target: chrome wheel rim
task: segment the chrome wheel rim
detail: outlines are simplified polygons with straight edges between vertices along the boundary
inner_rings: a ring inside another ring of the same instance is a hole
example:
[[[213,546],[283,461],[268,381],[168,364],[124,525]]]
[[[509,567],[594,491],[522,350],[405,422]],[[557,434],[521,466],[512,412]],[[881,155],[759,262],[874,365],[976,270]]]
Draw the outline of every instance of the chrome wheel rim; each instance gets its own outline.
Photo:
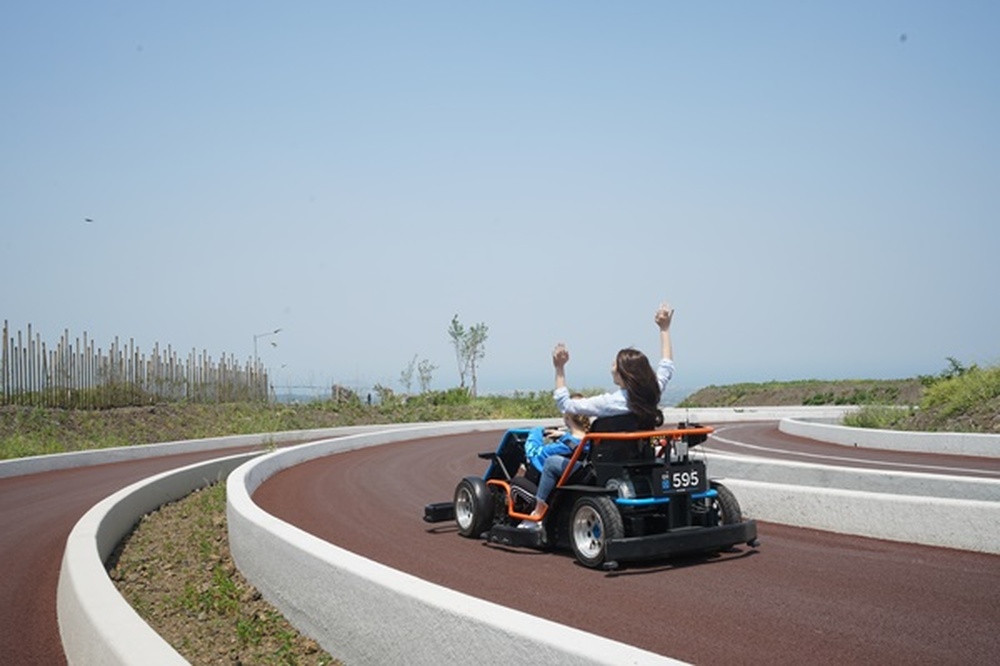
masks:
[[[573,538],[579,553],[588,559],[596,558],[602,552],[604,545],[604,529],[603,522],[598,512],[590,506],[583,506],[575,514],[572,527]]]
[[[455,502],[455,515],[457,523],[461,529],[467,529],[471,526],[473,518],[473,500],[471,494],[468,489],[462,487],[457,494]]]

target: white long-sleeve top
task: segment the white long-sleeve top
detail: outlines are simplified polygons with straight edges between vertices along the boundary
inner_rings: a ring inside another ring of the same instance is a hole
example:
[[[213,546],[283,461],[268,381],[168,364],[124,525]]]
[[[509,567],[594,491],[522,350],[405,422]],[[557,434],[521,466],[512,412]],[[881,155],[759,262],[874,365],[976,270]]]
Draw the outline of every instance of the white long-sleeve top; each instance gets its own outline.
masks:
[[[603,417],[629,413],[627,392],[623,389],[594,396],[581,398],[571,398],[568,388],[562,387],[555,390],[553,394],[557,406],[561,413],[578,414],[595,417]],[[661,394],[672,377],[675,367],[672,359],[660,359],[656,372],[657,380]]]

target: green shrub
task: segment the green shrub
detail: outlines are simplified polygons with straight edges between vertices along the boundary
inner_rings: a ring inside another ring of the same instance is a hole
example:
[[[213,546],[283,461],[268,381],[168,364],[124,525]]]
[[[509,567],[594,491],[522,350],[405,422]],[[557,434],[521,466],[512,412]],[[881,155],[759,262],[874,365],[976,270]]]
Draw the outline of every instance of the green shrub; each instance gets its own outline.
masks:
[[[853,427],[879,429],[896,429],[903,425],[913,415],[913,410],[889,405],[869,405],[862,406],[859,410],[845,415],[842,424]]]
[[[471,395],[467,389],[457,387],[442,391],[430,391],[410,398],[410,401],[414,401],[426,405],[445,406],[468,405],[472,403],[473,399]]]
[[[924,410],[936,412],[940,418],[950,418],[972,410],[983,404],[1000,396],[1000,366],[984,369],[974,366],[960,374],[936,382],[927,387],[921,406]]]

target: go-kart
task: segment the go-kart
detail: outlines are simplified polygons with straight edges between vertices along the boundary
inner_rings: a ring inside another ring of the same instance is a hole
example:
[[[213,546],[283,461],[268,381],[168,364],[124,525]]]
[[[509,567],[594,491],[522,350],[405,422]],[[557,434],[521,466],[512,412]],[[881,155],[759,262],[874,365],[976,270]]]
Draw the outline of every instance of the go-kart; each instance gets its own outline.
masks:
[[[713,428],[683,422],[676,428],[647,431],[622,431],[620,417],[595,420],[591,430],[572,452],[571,461],[553,491],[539,529],[524,529],[522,522],[530,519],[535,502],[536,481],[517,472],[525,461],[524,448],[529,429],[512,429],[504,432],[496,451],[478,454],[489,463],[484,476],[467,476],[458,483],[452,501],[426,504],[423,520],[433,523],[455,520],[460,535],[515,547],[571,549],[579,563],[590,568],[615,569],[620,562],[659,559],[680,554],[722,552],[742,543],[754,548],[758,547],[756,521],[743,519],[738,501],[728,488],[707,476],[705,461],[691,458],[690,450],[706,440]]]

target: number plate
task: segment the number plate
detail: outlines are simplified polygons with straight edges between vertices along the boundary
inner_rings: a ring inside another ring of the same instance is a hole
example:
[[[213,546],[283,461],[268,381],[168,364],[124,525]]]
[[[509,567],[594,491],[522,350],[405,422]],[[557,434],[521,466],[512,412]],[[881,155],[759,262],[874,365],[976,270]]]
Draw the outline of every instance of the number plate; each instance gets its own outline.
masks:
[[[688,465],[668,466],[661,474],[661,489],[663,493],[674,492],[695,492],[703,490],[707,487],[707,481],[704,463],[693,463]]]

